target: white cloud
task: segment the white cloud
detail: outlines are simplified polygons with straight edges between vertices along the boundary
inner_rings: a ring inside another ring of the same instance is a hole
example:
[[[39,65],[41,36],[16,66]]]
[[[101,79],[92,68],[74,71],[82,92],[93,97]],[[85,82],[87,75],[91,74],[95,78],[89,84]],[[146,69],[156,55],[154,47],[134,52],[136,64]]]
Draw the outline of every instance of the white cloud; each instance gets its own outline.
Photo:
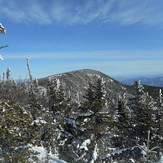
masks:
[[[157,74],[162,73],[163,66],[162,62],[163,58],[163,51],[95,51],[93,52],[63,52],[47,53],[49,52],[41,53],[24,53],[12,54],[4,54],[6,60],[11,59],[24,59],[25,61],[26,56],[30,56],[31,60],[31,61],[36,62],[35,61],[39,62],[40,61],[48,62],[48,61],[53,59],[52,66],[56,65],[55,66],[54,69],[62,70],[64,66],[64,71],[89,68],[90,69],[96,69],[106,73],[110,75],[124,75],[124,76],[128,74],[131,75],[136,73],[139,74]],[[59,63],[58,61],[59,58]]]
[[[64,0],[56,0],[52,1],[38,0],[23,0],[25,1],[17,0],[1,0],[0,3],[1,8],[0,13],[2,15],[4,15],[14,21],[19,22],[37,23],[41,24],[58,23],[70,25],[77,24],[87,24],[92,22],[109,23],[115,23],[123,25],[129,25],[137,23],[149,25],[153,25],[163,23],[163,11],[160,6],[162,0],[147,0],[136,0],[138,1],[132,0],[107,0],[109,1],[101,0],[69,0],[70,1]]]
[[[31,58],[38,59],[90,59],[95,60],[99,59],[118,60],[123,60],[123,59],[131,61],[129,60],[163,60],[163,51],[159,50],[152,51],[130,50],[113,50],[111,51],[92,51],[74,52],[43,52],[25,53],[21,52],[17,53],[7,53],[5,58],[7,59],[11,59],[15,58],[19,59],[26,58],[26,56],[30,56]]]
[[[25,61],[27,56],[30,56],[31,66],[33,67],[33,71],[36,72],[38,71],[35,76],[39,75],[41,69],[41,74],[48,75],[61,72],[65,72],[73,70],[82,69],[95,69],[103,72],[111,76],[120,76],[135,75],[139,75],[162,74],[163,66],[162,62],[163,60],[163,51],[95,51],[93,52],[59,52],[51,53],[47,52],[43,53],[44,52],[38,53],[13,53],[9,54],[4,52],[5,62],[0,63],[5,65],[2,68],[6,66],[5,63],[8,62],[16,63],[24,64],[23,66],[25,67]],[[41,62],[46,65],[46,69],[43,68]],[[23,69],[20,70],[20,65],[19,68],[16,72],[23,71]],[[24,60],[24,62],[21,61]]]
[[[6,55],[6,59],[19,58],[26,58],[26,56],[30,56],[31,58],[40,59],[90,59],[95,60],[99,59],[118,60],[124,60],[122,59],[129,60],[154,60],[152,59],[159,60],[163,60],[163,51],[161,50],[146,51],[140,50],[113,50],[111,51],[92,51],[74,52],[45,52],[25,53],[21,52],[17,53],[11,53],[13,54],[7,53]]]
[[[99,70],[108,74],[112,76],[116,76],[137,75],[149,75],[158,74],[162,74],[163,64],[162,66],[162,61],[155,60],[151,61],[152,60],[138,61],[118,61],[114,60],[116,61],[111,61],[87,62],[71,64],[63,65],[68,69],[75,69],[73,70],[80,69],[94,69]]]

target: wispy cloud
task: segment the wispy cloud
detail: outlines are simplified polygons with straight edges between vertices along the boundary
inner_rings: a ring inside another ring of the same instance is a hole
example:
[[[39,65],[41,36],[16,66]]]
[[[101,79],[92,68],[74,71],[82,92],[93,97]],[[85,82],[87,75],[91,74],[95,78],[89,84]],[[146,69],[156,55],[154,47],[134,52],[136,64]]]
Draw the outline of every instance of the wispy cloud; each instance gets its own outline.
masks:
[[[71,1],[63,0],[46,1],[44,0],[23,0],[25,1],[17,0],[1,0],[0,3],[1,8],[0,13],[2,15],[9,18],[14,21],[19,22],[33,23],[44,24],[58,23],[70,25],[79,24],[88,24],[93,22],[97,22],[109,24],[110,23],[114,23],[122,25],[131,25],[136,23],[150,25],[163,24],[163,11],[160,6],[163,5],[162,0],[157,0],[157,2],[154,0],[129,0],[88,0],[82,1],[84,0],[69,0]]]
[[[111,51],[92,51],[74,52],[46,52],[22,53],[23,52],[15,53],[7,53],[5,56],[6,59],[17,59],[26,58],[26,56],[29,56],[34,59],[90,59],[94,60],[101,59],[105,59],[114,60],[112,59],[119,60],[154,60],[163,60],[163,51],[161,50],[156,50],[150,51],[144,50],[113,50]]]
[[[63,72],[66,71],[72,70],[89,68],[90,69],[97,69],[101,71],[105,72],[110,75],[116,76],[121,75],[126,76],[124,75],[141,74],[161,74],[163,69],[163,63],[162,65],[163,55],[163,51],[96,51],[92,52],[70,52],[40,53],[21,53],[15,54],[17,53],[8,54],[4,55],[4,58],[8,60],[11,59],[24,59],[25,61],[26,56],[30,56],[31,60],[31,61],[35,61],[36,58],[40,63],[44,62],[44,63],[48,62],[48,65],[52,67],[50,68],[62,70],[64,66],[64,68]],[[50,65],[49,60],[50,59],[52,65]]]
[[[136,75],[149,75],[158,74],[162,74],[163,64],[162,66],[162,61],[156,60],[150,61],[152,60],[138,61],[139,60],[133,61],[135,60],[129,61],[119,61],[116,60],[112,61],[107,61],[89,62],[80,63],[72,64],[63,65],[68,69],[75,69],[73,70],[80,69],[88,69],[86,68],[93,69],[97,69],[108,74],[112,76],[119,76]]]

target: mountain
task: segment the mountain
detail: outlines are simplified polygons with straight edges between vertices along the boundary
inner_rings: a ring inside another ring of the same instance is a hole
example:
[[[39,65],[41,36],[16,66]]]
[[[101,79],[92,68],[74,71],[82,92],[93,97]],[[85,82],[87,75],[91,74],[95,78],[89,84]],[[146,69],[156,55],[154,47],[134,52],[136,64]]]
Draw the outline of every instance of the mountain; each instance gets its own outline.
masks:
[[[60,74],[54,75],[44,78],[38,80],[39,84],[42,86],[46,87],[49,80],[50,81],[55,81],[57,86],[59,86],[61,83],[64,88],[64,90],[67,96],[70,96],[71,94],[72,99],[76,100],[77,101],[82,101],[83,97],[83,96],[85,93],[89,83],[91,83],[95,84],[97,80],[97,79],[101,79],[104,86],[104,89],[106,93],[106,98],[111,99],[116,99],[120,96],[122,96],[125,91],[128,94],[130,94],[131,90],[130,91],[131,87],[127,85],[121,83],[105,74],[99,71],[87,69],[82,69],[84,70],[78,70]]]
[[[118,98],[123,96],[124,92],[125,93],[130,96],[133,94],[134,86],[134,81],[140,80],[138,79],[140,78],[138,78],[134,80],[128,80],[121,82],[120,82],[101,72],[96,70],[86,69],[82,69],[84,70],[79,70],[58,74],[39,79],[38,81],[41,86],[46,87],[49,81],[55,81],[57,87],[58,84],[58,88],[61,84],[64,88],[64,90],[67,97],[70,96],[76,101],[82,101],[83,97],[85,93],[89,83],[94,83],[98,80],[96,79],[101,79],[103,83],[105,92],[106,92],[106,97],[107,99],[111,99],[117,101]],[[159,90],[161,89],[163,93],[163,88],[159,86],[151,86],[147,84],[140,79],[142,85],[144,86],[144,91],[150,93],[148,94],[154,97],[158,97],[159,95]],[[161,78],[159,78],[160,80],[161,81]]]
[[[141,83],[145,85],[147,85],[159,87],[163,87],[163,77],[148,77],[150,78],[146,77],[141,77],[139,78],[134,78],[122,80],[120,80],[121,82],[128,85],[132,85],[133,84],[135,80],[141,80]]]

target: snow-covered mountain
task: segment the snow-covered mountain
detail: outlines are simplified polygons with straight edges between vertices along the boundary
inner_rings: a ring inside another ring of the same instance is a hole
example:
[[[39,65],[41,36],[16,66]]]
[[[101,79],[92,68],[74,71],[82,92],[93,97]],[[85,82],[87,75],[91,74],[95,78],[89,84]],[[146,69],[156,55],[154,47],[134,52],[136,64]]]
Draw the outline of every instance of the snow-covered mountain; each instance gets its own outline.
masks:
[[[64,88],[64,90],[67,96],[71,96],[73,100],[82,101],[83,94],[84,95],[89,83],[95,83],[97,79],[101,79],[103,83],[107,98],[115,100],[122,96],[123,96],[124,93],[129,95],[133,94],[133,91],[134,81],[140,80],[141,82],[144,86],[144,90],[154,97],[159,96],[159,91],[161,88],[163,92],[163,88],[161,87],[151,86],[145,83],[145,81],[143,84],[141,80],[141,79],[138,78],[134,80],[132,80],[132,83],[128,84],[130,83],[123,84],[124,82],[123,83],[118,81],[103,73],[99,71],[95,70],[87,69],[82,69],[84,70],[79,70],[58,74],[43,78],[39,79],[38,81],[40,85],[46,87],[49,81],[53,81],[55,82],[57,87],[59,87],[61,84]],[[161,82],[161,77],[160,80]]]
[[[125,85],[112,78],[105,74],[99,71],[87,69],[83,69],[83,70],[72,71],[70,72],[54,75],[44,78],[38,80],[39,84],[43,86],[46,86],[48,83],[48,81],[55,81],[57,86],[61,85],[60,84],[64,87],[64,91],[66,92],[67,96],[71,95],[72,97],[72,99],[78,100],[82,100],[82,98],[85,93],[89,83],[94,83],[98,80],[96,79],[101,79],[104,86],[105,91],[108,98],[112,98],[117,97],[121,95],[125,92],[129,93],[130,91],[130,86]]]

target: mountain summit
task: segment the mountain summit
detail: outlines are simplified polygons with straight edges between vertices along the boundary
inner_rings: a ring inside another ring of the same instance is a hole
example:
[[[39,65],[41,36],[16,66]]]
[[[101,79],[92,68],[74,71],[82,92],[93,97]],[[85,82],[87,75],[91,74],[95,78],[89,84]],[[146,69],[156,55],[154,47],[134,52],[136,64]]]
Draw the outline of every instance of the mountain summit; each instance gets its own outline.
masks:
[[[39,79],[38,81],[41,86],[46,86],[48,82],[48,81],[52,81],[56,83],[56,87],[62,86],[67,96],[71,95],[72,99],[78,100],[82,100],[82,96],[84,95],[89,84],[90,83],[95,84],[98,79],[101,79],[102,81],[103,86],[106,93],[106,97],[109,99],[117,99],[118,96],[122,96],[122,95],[124,92],[129,93],[131,88],[130,86],[126,85],[123,84],[105,74],[101,72],[96,70],[86,69],[81,69],[83,70],[79,70],[63,73],[54,75],[44,78]]]

